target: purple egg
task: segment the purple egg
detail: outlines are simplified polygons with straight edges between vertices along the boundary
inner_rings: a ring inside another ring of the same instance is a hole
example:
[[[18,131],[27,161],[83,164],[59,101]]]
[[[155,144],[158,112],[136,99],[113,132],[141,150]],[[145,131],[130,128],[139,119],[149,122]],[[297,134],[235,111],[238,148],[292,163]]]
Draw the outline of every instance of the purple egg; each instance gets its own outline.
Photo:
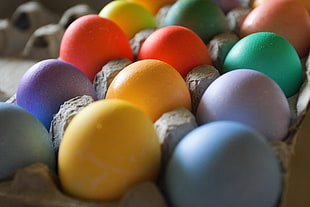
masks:
[[[34,64],[22,77],[18,85],[16,96],[17,105],[22,107],[31,113],[40,120],[48,130],[53,117],[58,111],[60,106],[66,101],[77,96],[87,95],[92,96],[96,101],[96,92],[92,83],[87,77],[87,76],[72,64],[56,59],[47,59]]]
[[[233,9],[241,6],[240,1],[241,0],[211,0],[215,3],[226,13]]]
[[[197,120],[199,124],[222,120],[238,121],[253,128],[265,136],[269,140],[282,140],[287,134],[290,123],[290,110],[288,102],[285,95],[276,82],[264,74],[255,70],[245,69],[238,69],[224,74],[217,79],[207,88],[202,97],[197,109]]]

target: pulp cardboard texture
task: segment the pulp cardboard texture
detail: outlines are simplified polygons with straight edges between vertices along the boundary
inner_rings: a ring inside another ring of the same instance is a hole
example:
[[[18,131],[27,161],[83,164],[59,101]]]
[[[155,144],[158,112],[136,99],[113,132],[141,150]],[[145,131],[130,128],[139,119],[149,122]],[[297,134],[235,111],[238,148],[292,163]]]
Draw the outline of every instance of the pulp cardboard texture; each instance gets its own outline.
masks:
[[[287,140],[284,144],[286,148],[290,151],[284,155],[284,165],[287,165],[287,172],[284,174],[285,178],[285,183],[281,199],[281,207],[310,207],[310,127],[310,121],[309,108],[308,104],[310,95],[309,88],[308,79],[310,67],[310,57],[303,60],[304,69],[306,70],[306,80],[299,95],[296,95],[297,101],[293,101],[297,107],[296,111],[298,115],[296,123],[290,130],[290,134]],[[19,80],[29,67],[39,60],[21,58],[19,53],[14,56],[0,56],[0,101],[6,101],[15,94]],[[60,196],[64,203],[59,205],[57,201],[49,204],[41,199],[33,197],[30,199],[21,199],[17,202],[11,202],[15,199],[20,197],[16,196],[0,193],[0,204],[12,206],[102,206],[120,206],[110,202],[105,205],[83,202],[72,200],[66,197]],[[65,1],[55,0],[51,1],[45,0],[40,0],[46,7],[56,14],[61,15],[63,12],[77,4],[81,3],[90,5],[98,13],[102,7],[110,1],[102,1],[89,0],[69,0]],[[23,0],[0,0],[0,18],[6,18],[11,16],[19,5],[29,1]],[[150,191],[157,195],[157,199],[158,206],[166,206],[157,190],[152,184],[148,183],[143,185]],[[33,172],[42,171],[41,176],[48,178],[43,182],[52,182],[54,176],[48,177],[49,172],[46,171],[44,166],[38,165]],[[130,201],[132,206],[138,206],[129,199],[127,194],[120,205],[129,207]],[[141,195],[133,191],[128,195],[135,195],[135,199]],[[9,183],[0,183],[0,192],[5,186]],[[27,176],[27,169],[23,177]],[[53,191],[51,194],[59,194]]]

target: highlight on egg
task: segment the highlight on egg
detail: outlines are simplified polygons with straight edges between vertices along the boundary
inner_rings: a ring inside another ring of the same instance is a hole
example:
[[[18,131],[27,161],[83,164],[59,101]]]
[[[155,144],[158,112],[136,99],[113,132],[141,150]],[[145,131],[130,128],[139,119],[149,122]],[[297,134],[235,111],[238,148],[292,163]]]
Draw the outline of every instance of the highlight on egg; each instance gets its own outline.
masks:
[[[114,0],[109,3],[100,10],[99,16],[110,19],[114,22],[123,30],[126,35],[128,39],[132,39],[135,35],[137,33],[141,30],[158,27],[154,16],[145,8],[141,5],[137,3],[128,1],[120,0]]]
[[[49,130],[53,117],[58,111],[61,105],[66,101],[77,96],[88,95],[92,97],[95,101],[97,98],[96,91],[91,81],[87,77],[86,75],[73,65],[64,61],[56,59],[47,59],[38,62],[31,66],[22,77],[18,84],[16,95],[16,103],[32,114],[42,122],[45,127]]]
[[[218,121],[202,125],[188,133],[180,142],[176,147],[168,164],[164,181],[164,191],[169,202],[174,207],[190,207],[215,206],[219,207],[230,206],[246,206],[257,207],[268,206],[272,207],[277,205],[282,192],[282,173],[279,161],[270,145],[261,134],[252,128],[238,122],[228,121]]]
[[[256,70],[265,74],[274,80],[281,88],[287,97],[290,97],[296,94],[299,90],[302,83],[303,75],[302,67],[300,59],[296,51],[289,41],[283,37],[275,33],[269,32],[259,32],[248,35],[241,39],[231,48],[226,57],[223,64],[223,71],[226,72],[237,69],[251,69]]]
[[[62,141],[60,145],[58,160],[58,170],[61,185],[65,192],[75,197],[82,199],[98,201],[107,201],[120,199],[131,187],[142,182],[153,181],[157,178],[160,166],[161,154],[159,139],[155,130],[153,123],[147,115],[135,105],[126,101],[115,99],[106,99],[94,102],[83,109],[72,120],[66,130]]]
[[[280,141],[287,135],[290,124],[290,110],[288,102],[283,92],[277,84],[270,78],[264,74],[255,70],[247,69],[237,69],[224,74],[212,82],[203,95],[198,106],[196,114],[197,120],[199,124],[209,123],[214,121],[227,120],[240,122],[256,130],[263,135],[270,141]]]
[[[181,74],[183,78],[195,67],[203,65],[212,65],[212,61],[207,47],[199,36],[191,30],[185,27],[181,26],[167,26],[159,29],[154,32],[145,40],[141,46],[137,59],[139,60],[150,59],[155,59],[163,61],[171,65]]]
[[[0,181],[11,179],[16,170],[26,167],[33,164],[42,163],[49,167],[50,170],[56,171],[56,158],[52,141],[46,129],[38,119],[21,107],[14,104],[0,102],[0,129],[1,133],[0,140]]]

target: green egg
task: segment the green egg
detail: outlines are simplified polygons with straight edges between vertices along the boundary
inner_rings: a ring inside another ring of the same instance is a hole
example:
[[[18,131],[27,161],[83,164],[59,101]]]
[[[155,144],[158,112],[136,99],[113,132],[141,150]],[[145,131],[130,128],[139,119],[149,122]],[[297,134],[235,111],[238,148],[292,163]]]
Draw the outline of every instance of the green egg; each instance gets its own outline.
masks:
[[[169,10],[166,17],[164,21],[164,26],[168,26],[175,25],[187,27],[199,35],[202,40],[207,43],[216,35],[225,32],[229,31],[228,23],[224,13],[213,1],[209,0],[178,0]]]
[[[281,88],[286,96],[289,97],[297,93],[302,83],[302,67],[301,62],[297,53],[293,46],[283,37],[274,33],[268,32],[258,32],[247,36],[238,41],[230,50],[225,59],[223,66],[223,72],[227,72],[236,69],[253,69],[265,74],[274,80]]]

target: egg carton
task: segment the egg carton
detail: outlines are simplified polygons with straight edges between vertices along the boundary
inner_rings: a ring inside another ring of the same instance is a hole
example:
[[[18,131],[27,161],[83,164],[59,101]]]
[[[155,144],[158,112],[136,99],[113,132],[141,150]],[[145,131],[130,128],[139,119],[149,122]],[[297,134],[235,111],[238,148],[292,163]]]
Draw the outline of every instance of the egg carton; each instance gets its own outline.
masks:
[[[52,207],[56,206],[115,207],[131,207],[148,206],[160,207],[169,206],[164,196],[161,182],[148,182],[139,184],[128,191],[119,201],[111,202],[98,202],[81,200],[72,197],[62,192],[57,175],[43,164],[34,164],[16,172],[11,181],[0,182],[0,206],[43,206]],[[284,142],[274,142],[270,143],[277,154],[282,167],[285,183],[279,207],[302,206],[310,206],[309,201],[302,192],[307,190],[309,183],[309,165],[304,163],[309,157],[305,146],[310,146],[307,136],[308,132],[307,126],[310,118],[307,114],[308,110],[309,94],[308,78],[310,66],[310,57],[302,60],[306,76],[306,79],[299,94],[289,98],[293,123]],[[168,112],[154,123],[162,144],[163,163],[167,162],[175,146],[189,131],[198,127],[193,114],[203,93],[210,83],[218,77],[224,58],[231,46],[240,39],[233,33],[224,33],[216,36],[209,43],[209,47],[214,66],[201,66],[194,69],[185,78],[192,97],[193,111],[189,111],[183,108]],[[77,112],[94,101],[88,97],[83,96],[69,100],[61,106],[59,113],[55,115],[50,132],[56,149],[67,125]],[[99,98],[104,98],[106,90],[114,76],[129,63],[126,59],[117,59],[108,63],[103,70],[98,73],[94,82],[102,91],[96,90],[101,94]],[[13,58],[5,59],[15,65],[19,62],[24,66],[21,73],[15,76],[18,80],[29,66],[39,59],[58,57],[58,54],[37,52],[41,55],[36,56],[34,50],[28,49],[28,56],[24,54],[23,58],[34,58],[35,60],[24,60]],[[246,6],[232,10],[227,16],[231,30],[238,34],[240,21],[250,11]],[[147,30],[139,33],[130,42],[136,54],[141,44],[154,30]],[[169,5],[160,11],[157,17],[159,23],[170,7]],[[8,93],[13,96],[6,102],[15,103],[13,90]],[[69,23],[70,18],[60,24],[65,25]],[[161,177],[165,169],[162,169],[160,176]],[[44,25],[42,30],[48,30]],[[36,39],[28,35],[30,39]],[[6,99],[8,94],[4,93]],[[15,52],[20,56],[19,51]],[[76,9],[71,9],[69,13]],[[55,42],[51,41],[54,46]]]

